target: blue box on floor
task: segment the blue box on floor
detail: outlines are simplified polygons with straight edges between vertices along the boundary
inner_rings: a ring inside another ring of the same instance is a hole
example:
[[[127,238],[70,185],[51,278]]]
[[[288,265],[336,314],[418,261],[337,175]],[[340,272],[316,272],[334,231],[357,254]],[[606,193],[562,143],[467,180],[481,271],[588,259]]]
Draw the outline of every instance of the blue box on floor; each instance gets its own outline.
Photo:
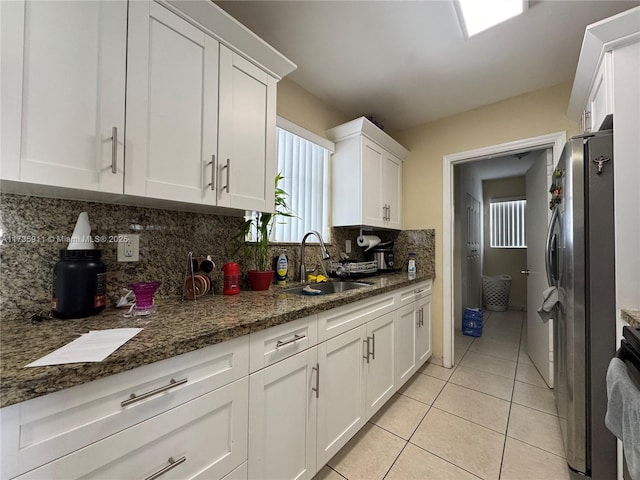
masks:
[[[482,309],[478,308],[466,308],[463,315],[462,324],[462,333],[467,336],[480,337],[482,333],[483,314]]]

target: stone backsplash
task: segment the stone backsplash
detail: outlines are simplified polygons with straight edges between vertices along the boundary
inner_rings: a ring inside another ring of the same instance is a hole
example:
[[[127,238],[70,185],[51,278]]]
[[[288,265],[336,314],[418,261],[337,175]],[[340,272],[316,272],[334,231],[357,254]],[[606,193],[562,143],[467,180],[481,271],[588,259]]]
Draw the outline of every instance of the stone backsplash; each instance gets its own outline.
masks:
[[[102,258],[107,267],[107,305],[112,307],[130,282],[158,280],[162,282],[157,296],[182,296],[188,252],[198,255],[210,255],[217,266],[211,274],[215,293],[221,292],[223,277],[220,267],[231,259],[235,246],[233,238],[240,229],[243,219],[237,217],[88,202],[4,194],[0,194],[0,310],[2,317],[29,317],[34,311],[51,309],[52,272],[61,250],[68,248],[64,238],[71,235],[80,212],[88,212],[93,236],[105,236],[107,241],[95,245],[102,251]],[[396,267],[405,267],[409,250],[416,252],[418,268],[425,273],[435,274],[434,257],[435,235],[433,230],[410,230],[401,232],[387,231],[374,232],[384,241],[395,240]],[[109,240],[120,234],[140,233],[140,262],[117,263],[117,243]],[[333,228],[329,251],[333,258],[338,258],[348,238],[352,243],[352,258],[364,259],[363,250],[356,245],[359,229]],[[299,256],[299,244],[282,244],[271,246],[272,257],[284,251],[289,257],[289,279],[298,280]],[[307,251],[306,265],[311,266],[320,262],[319,247],[310,245]],[[254,267],[234,257],[240,264],[242,273]],[[248,288],[245,274],[240,287]]]

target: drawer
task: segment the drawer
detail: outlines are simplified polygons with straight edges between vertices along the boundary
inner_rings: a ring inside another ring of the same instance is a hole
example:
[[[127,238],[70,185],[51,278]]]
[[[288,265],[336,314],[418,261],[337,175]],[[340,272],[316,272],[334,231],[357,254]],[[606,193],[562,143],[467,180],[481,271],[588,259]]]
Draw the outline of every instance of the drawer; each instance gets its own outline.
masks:
[[[368,322],[369,321],[393,310],[398,308],[395,301],[395,294],[384,294],[326,311],[318,314],[318,341],[322,342]]]
[[[197,398],[171,410],[29,472],[17,478],[24,479],[64,478],[103,479],[137,479],[146,478],[166,468],[162,480],[205,478],[209,479],[222,478],[247,461],[248,411],[248,378],[246,377],[231,384]]]
[[[318,343],[317,315],[313,315],[250,334],[250,373],[254,372],[302,351],[314,346]]]
[[[249,337],[245,336],[230,341],[218,344],[108,377],[14,405],[0,411],[3,427],[7,426],[9,431],[3,431],[2,457],[3,475],[13,476],[32,469],[143,421],[248,375]],[[127,404],[133,394],[138,398]]]
[[[410,287],[402,289],[395,294],[398,296],[398,307],[403,307],[417,300],[424,298],[432,293],[432,281],[430,278],[429,280],[415,284]]]

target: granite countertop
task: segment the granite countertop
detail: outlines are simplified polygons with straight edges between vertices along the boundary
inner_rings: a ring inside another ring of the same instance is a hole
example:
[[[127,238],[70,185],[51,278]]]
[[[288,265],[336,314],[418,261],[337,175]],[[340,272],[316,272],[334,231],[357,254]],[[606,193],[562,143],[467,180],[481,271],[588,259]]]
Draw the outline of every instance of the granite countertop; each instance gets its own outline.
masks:
[[[0,352],[1,366],[0,407],[4,407],[168,358],[317,313],[413,284],[430,278],[425,276],[410,281],[404,274],[395,274],[363,279],[372,286],[329,295],[307,296],[282,293],[283,287],[272,286],[270,290],[262,292],[242,291],[236,296],[216,295],[192,301],[176,299],[157,299],[156,304],[157,312],[149,317],[123,318],[124,310],[108,309],[96,316],[77,320],[60,320],[54,319],[32,324],[29,318],[15,319],[3,319],[1,323]],[[28,364],[72,341],[80,334],[93,330],[133,327],[145,329],[102,362],[23,368]]]
[[[621,309],[622,319],[630,324],[631,326],[640,328],[640,310]]]

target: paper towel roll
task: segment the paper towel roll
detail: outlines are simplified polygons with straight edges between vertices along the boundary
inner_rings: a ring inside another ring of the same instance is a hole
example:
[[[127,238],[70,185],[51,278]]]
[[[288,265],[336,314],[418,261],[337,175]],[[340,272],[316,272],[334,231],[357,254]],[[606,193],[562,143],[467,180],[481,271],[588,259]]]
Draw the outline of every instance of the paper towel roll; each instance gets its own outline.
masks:
[[[379,244],[381,240],[378,236],[372,235],[360,235],[357,239],[357,243],[359,247],[365,248],[365,252],[366,251],[374,247]]]
[[[96,249],[91,237],[91,229],[87,212],[83,212],[79,214],[70,242],[68,246],[68,250],[79,250]]]

